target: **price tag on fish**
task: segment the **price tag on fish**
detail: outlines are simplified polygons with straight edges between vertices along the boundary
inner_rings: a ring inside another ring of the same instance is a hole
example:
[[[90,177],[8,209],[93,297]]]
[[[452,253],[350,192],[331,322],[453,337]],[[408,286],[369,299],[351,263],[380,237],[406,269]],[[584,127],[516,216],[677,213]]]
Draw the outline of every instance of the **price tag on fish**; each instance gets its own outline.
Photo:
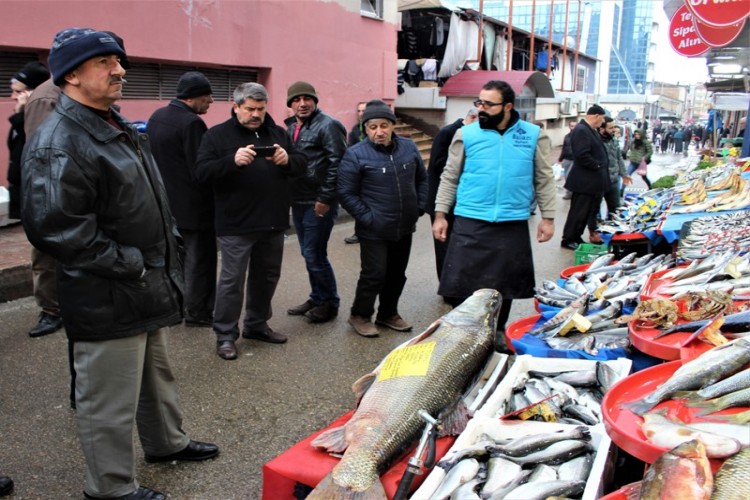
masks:
[[[378,377],[378,382],[392,378],[410,376],[426,376],[436,344],[435,342],[426,342],[410,346],[406,346],[395,350],[389,354]]]

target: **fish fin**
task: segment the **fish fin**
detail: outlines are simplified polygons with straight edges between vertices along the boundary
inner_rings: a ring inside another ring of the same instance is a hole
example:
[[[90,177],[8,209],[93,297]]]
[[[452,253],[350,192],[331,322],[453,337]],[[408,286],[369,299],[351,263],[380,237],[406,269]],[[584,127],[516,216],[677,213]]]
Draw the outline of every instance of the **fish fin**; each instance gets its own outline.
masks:
[[[643,400],[637,400],[630,402],[620,405],[624,408],[629,410],[637,415],[643,415],[654,407],[657,403],[653,404],[647,401]]]
[[[352,389],[355,394],[356,402],[356,406],[358,406],[365,393],[368,391],[375,381],[377,377],[376,373],[372,372],[364,375],[354,382]]]
[[[470,415],[467,407],[462,398],[455,406],[445,411],[438,416],[438,418],[441,422],[441,426],[438,434],[440,437],[447,436],[452,436],[460,434],[465,429],[470,417]]]
[[[311,446],[322,449],[330,453],[342,453],[347,449],[348,445],[345,439],[345,426],[334,427],[336,428],[327,429],[311,441]]]
[[[672,395],[671,399],[679,399],[696,400],[701,398],[697,395],[697,391],[679,391]]]
[[[327,474],[311,493],[306,498],[310,500],[383,500],[387,499],[387,495],[383,486],[380,480],[376,479],[368,489],[360,492],[350,491],[347,487],[336,484],[332,474]]]

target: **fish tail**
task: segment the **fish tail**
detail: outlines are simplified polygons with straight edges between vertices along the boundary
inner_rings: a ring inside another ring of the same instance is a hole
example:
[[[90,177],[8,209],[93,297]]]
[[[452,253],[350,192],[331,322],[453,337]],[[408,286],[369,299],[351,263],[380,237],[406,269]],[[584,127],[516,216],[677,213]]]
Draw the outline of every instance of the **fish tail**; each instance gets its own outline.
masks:
[[[306,498],[309,500],[383,500],[387,499],[387,495],[381,482],[377,479],[366,491],[352,491],[347,487],[336,484],[332,474],[328,474]]]
[[[720,402],[712,400],[707,401],[689,401],[684,404],[692,408],[698,408],[702,409],[695,415],[697,416],[701,416],[717,412],[725,407]]]
[[[672,399],[685,399],[693,401],[701,399],[700,398],[696,391],[677,391],[672,397]]]
[[[638,415],[642,415],[646,413],[659,403],[652,403],[643,399],[625,403],[621,405],[624,409],[625,408]]]

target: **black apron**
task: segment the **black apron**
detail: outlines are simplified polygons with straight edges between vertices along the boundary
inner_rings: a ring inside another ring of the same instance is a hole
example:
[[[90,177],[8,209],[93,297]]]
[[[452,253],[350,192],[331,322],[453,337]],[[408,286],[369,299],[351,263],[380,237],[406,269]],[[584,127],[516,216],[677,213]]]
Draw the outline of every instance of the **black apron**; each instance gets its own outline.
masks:
[[[494,223],[456,216],[452,231],[449,238],[448,248],[442,272],[438,294],[445,297],[466,298],[478,289],[491,288],[500,291],[504,299],[530,298],[534,296],[534,269],[528,221],[515,221]]]

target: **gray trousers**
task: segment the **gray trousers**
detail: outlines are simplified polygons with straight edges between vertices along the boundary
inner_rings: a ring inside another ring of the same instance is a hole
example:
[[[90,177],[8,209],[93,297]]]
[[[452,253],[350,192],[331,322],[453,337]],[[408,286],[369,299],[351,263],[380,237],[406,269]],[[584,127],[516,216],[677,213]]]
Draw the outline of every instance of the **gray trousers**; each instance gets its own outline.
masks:
[[[130,494],[139,487],[135,477],[135,453],[133,439],[134,423],[145,454],[163,456],[185,449],[190,440],[181,428],[182,417],[173,376],[168,360],[167,349],[167,327],[157,330],[126,338],[94,342],[76,341],[74,345],[74,361],[77,374],[76,385],[76,419],[80,441],[86,461],[85,492],[93,497],[116,497]]]
[[[46,313],[57,317],[61,316],[57,297],[56,282],[56,268],[57,264],[55,259],[49,255],[38,250],[34,247],[31,248],[31,263],[33,282],[33,294],[38,306]]]
[[[284,231],[258,231],[246,235],[230,236],[222,236],[218,238],[221,256],[221,270],[217,287],[213,329],[217,335],[217,341],[237,340],[239,336],[239,322],[242,311],[244,297],[245,316],[243,330],[256,332],[265,330],[272,313],[271,303],[280,277],[284,246]]]
[[[184,265],[185,283],[184,306],[186,319],[199,319],[210,318],[213,313],[215,298],[217,271],[217,252],[216,237],[213,230],[205,231],[198,231],[179,229],[185,243],[185,260]]]

